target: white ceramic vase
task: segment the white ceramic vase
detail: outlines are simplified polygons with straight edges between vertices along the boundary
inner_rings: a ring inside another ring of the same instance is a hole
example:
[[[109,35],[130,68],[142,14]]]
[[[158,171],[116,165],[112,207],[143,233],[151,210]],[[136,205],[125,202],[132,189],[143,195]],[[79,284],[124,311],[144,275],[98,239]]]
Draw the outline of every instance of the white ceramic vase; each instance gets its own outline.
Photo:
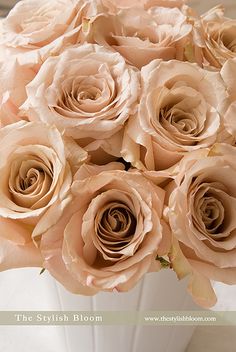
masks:
[[[184,352],[192,335],[194,330],[194,326],[175,326],[174,324],[170,326],[144,326],[140,325],[134,326],[130,326],[125,325],[103,326],[94,325],[92,326],[66,326],[65,329],[69,352],[152,352]],[[58,291],[62,310],[91,311],[151,311],[174,310],[172,311],[195,310],[196,306],[186,291],[185,282],[178,282],[174,273],[168,270],[163,270],[158,273],[147,274],[141,282],[131,291],[127,293],[100,293],[92,297],[86,297],[69,294],[62,286],[58,284]]]
[[[195,306],[187,292],[185,282],[178,282],[174,273],[168,270],[163,270],[158,273],[147,274],[141,282],[131,291],[127,293],[100,293],[92,297],[86,297],[69,293],[46,272],[39,276],[40,269],[18,269],[0,273],[0,310],[55,311],[131,311],[190,310],[200,309]],[[107,326],[102,325],[50,326],[0,326],[0,350],[6,352],[27,352],[31,351],[38,352],[146,352],[184,352],[194,330],[194,326],[159,326],[131,326],[125,325]]]

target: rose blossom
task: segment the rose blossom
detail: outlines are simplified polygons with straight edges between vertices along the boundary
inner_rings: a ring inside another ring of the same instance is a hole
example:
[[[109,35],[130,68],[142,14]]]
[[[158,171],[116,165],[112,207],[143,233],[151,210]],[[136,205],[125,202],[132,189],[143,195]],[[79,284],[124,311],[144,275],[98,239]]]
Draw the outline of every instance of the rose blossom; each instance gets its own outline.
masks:
[[[227,59],[236,56],[233,52],[233,44],[234,40],[233,29],[235,25],[235,21],[224,17],[224,8],[220,5],[210,10],[201,16],[193,9],[187,6],[182,6],[182,11],[188,19],[188,23],[192,25],[192,30],[189,36],[189,39],[185,46],[184,55],[184,60],[191,62],[196,62],[200,66],[208,70],[215,71],[220,70],[221,66]]]
[[[49,223],[53,223],[54,219],[52,218],[47,222],[40,223],[41,217],[45,211],[57,201],[63,202],[70,188],[73,174],[77,171],[81,163],[85,161],[88,154],[69,139],[63,139],[59,132],[55,127],[46,125],[39,122],[27,122],[21,121],[0,129],[0,137],[1,141],[0,152],[0,243],[7,242],[1,248],[1,260],[0,269],[4,268],[12,263],[12,267],[35,264],[31,254],[36,251],[32,242],[32,238],[37,236],[39,230],[46,229]],[[59,206],[56,212],[60,212]],[[26,254],[29,248],[29,256]],[[10,254],[11,259],[7,258]]]
[[[201,16],[201,20],[204,32],[204,37],[203,54],[205,58],[213,67],[220,68],[228,59],[236,57],[236,20],[224,17],[224,8],[221,6],[217,6]]]
[[[162,215],[165,192],[144,178],[140,173],[122,171],[119,163],[112,163],[102,166],[82,165],[77,174],[71,190],[72,196],[66,200],[63,212],[52,227],[42,235],[41,246],[42,255],[45,259],[44,267],[69,290],[75,293],[91,295],[101,290],[108,291],[116,290],[121,291],[126,291],[133,287],[146,272],[160,269],[160,262],[155,260],[157,255],[161,256],[167,254],[170,248],[171,240],[167,224],[162,220]],[[51,212],[56,212],[57,204],[45,214],[45,221],[51,217]]]
[[[142,69],[142,93],[141,100],[137,117],[130,119],[125,131],[122,151],[122,155],[126,161],[131,162],[134,167],[145,170],[163,170],[172,166],[176,163],[188,152],[201,148],[210,146],[216,141],[220,128],[220,115],[219,113],[221,102],[227,95],[226,88],[219,72],[209,72],[202,69],[195,64],[184,62],[173,61],[169,62],[154,61]]]
[[[210,280],[220,281],[229,284],[236,284],[236,178],[236,150],[234,146],[223,144],[216,144],[210,149],[204,149],[191,153],[182,160],[179,166],[179,172],[172,186],[174,190],[170,193],[168,214],[170,226],[174,236],[179,242],[175,246],[172,256],[174,268],[180,278],[190,273],[191,277],[189,289],[196,301],[200,304],[207,307],[215,304],[216,298]]]
[[[81,36],[82,20],[84,16],[96,15],[98,11],[95,4],[89,0],[22,0],[17,3],[4,20],[2,26],[2,34],[0,40],[0,48],[1,60],[5,60],[10,55],[18,55],[19,63],[34,63],[41,64],[48,56],[57,54],[66,47],[80,42],[82,40]]]
[[[215,71],[220,68],[217,62],[212,53],[207,48],[205,35],[204,28],[201,18],[197,12],[193,9],[187,6],[183,6],[182,10],[188,20],[188,23],[192,25],[192,30],[190,34],[184,50],[184,61],[196,63],[201,67]]]
[[[127,65],[121,54],[111,52],[97,45],[88,44],[83,46],[69,49],[57,57],[51,57],[44,63],[36,77],[26,88],[28,99],[22,108],[23,114],[27,114],[30,120],[39,120],[55,125],[66,134],[76,139],[90,151],[102,147],[111,154],[119,157],[122,140],[123,127],[128,118],[136,112],[139,98],[139,71]]]
[[[87,24],[87,41],[101,45],[118,52],[126,58],[127,62],[139,68],[147,64],[151,61],[158,58],[165,60],[177,59],[184,60],[184,49],[185,45],[188,41],[188,36],[192,29],[191,25],[187,23],[187,17],[177,8],[172,8],[158,7],[154,6],[146,10],[141,7],[135,7],[120,10],[117,14],[101,14],[95,17],[91,17]]]

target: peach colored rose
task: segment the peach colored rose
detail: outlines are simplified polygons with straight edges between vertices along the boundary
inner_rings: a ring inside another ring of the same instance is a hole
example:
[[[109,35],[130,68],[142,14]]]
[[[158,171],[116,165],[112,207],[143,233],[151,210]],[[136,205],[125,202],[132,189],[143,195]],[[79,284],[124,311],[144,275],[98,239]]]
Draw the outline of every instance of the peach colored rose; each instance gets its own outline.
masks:
[[[0,64],[0,77],[1,81],[0,88],[0,119],[2,126],[22,120],[23,118],[27,120],[27,117],[19,116],[19,108],[25,101],[27,97],[26,93],[25,86],[31,82],[35,76],[37,72],[37,67],[32,67],[28,65],[20,65],[17,60],[13,59]]]
[[[225,36],[220,34],[220,28],[222,31],[227,30],[221,27],[222,23],[227,20],[224,16],[224,8],[220,5],[208,11],[208,12],[201,16],[192,8],[188,6],[183,6],[181,9],[183,13],[187,18],[187,22],[192,25],[192,30],[188,37],[188,40],[185,45],[184,52],[184,60],[197,63],[200,66],[208,70],[215,71],[219,71],[222,65],[228,58],[232,57],[233,52],[226,54],[227,49],[222,46],[221,39]],[[219,60],[219,55],[223,58]],[[217,29],[216,23],[219,25]],[[219,35],[218,39],[215,38]],[[230,19],[230,24],[232,21]],[[219,51],[219,54],[216,52]],[[231,39],[233,40],[233,36]]]
[[[188,36],[192,29],[191,25],[187,23],[187,17],[177,8],[154,7],[145,10],[143,7],[135,7],[120,10],[116,15],[110,14],[101,14],[95,17],[90,18],[87,23],[87,40],[109,48],[120,53],[128,62],[137,67],[140,68],[155,59],[169,60],[173,59],[184,60],[184,49],[185,45],[188,40]]]
[[[224,8],[221,6],[217,6],[209,11],[201,17],[201,21],[203,29],[204,37],[204,42],[202,46],[202,50],[204,58],[208,61],[210,65],[219,69],[228,59],[236,57],[236,20],[224,17]]]
[[[155,260],[157,255],[166,255],[170,249],[171,239],[168,227],[162,219],[162,214],[165,192],[144,178],[140,173],[122,171],[119,163],[112,163],[105,166],[99,166],[85,165],[80,168],[71,189],[71,197],[67,199],[62,215],[55,221],[55,225],[43,234],[40,247],[45,260],[44,267],[69,290],[76,293],[91,295],[101,290],[106,291],[116,290],[121,291],[126,291],[133,287],[146,272],[160,269],[160,262]],[[56,204],[45,215],[44,219],[50,218],[52,212],[56,212],[57,206]]]
[[[63,139],[59,132],[55,127],[46,125],[40,122],[29,122],[21,121],[0,129],[0,138],[1,142],[0,149],[0,239],[1,253],[0,270],[8,267],[25,266],[32,266],[39,262],[37,251],[32,241],[32,238],[38,239],[39,230],[46,229],[50,222],[53,223],[53,218],[47,223],[41,223],[41,218],[45,211],[57,201],[62,203],[70,189],[73,174],[77,171],[79,167],[87,158],[87,153],[77,146],[76,143],[69,139]]]
[[[202,148],[210,146],[217,140],[221,138],[220,113],[222,100],[226,99],[227,95],[226,89],[220,73],[205,71],[195,64],[173,60],[169,62],[154,61],[142,69],[142,93],[141,100],[137,117],[130,119],[125,131],[123,145],[121,153],[126,161],[131,162],[135,168],[146,170],[164,170],[176,164],[186,153]]]
[[[66,134],[78,140],[80,144],[85,146],[89,152],[102,148],[110,154],[119,157],[120,153],[124,125],[128,118],[136,112],[139,98],[139,72],[126,64],[122,56],[118,53],[114,53],[97,45],[88,44],[78,47],[69,49],[57,57],[51,57],[44,63],[36,77],[26,88],[28,99],[22,108],[23,114],[27,114],[30,120],[39,120],[55,125]]]
[[[170,226],[174,236],[180,243],[175,243],[172,255],[173,266],[180,278],[189,274],[191,278],[189,288],[195,300],[200,304],[207,307],[215,304],[216,298],[210,280],[220,281],[229,284],[236,284],[236,161],[236,151],[235,147],[222,143],[216,144],[211,148],[201,150],[191,153],[182,160],[179,166],[179,172],[174,181],[174,190],[170,193],[168,214]]]
[[[197,12],[193,9],[187,6],[185,6],[181,9],[187,18],[188,23],[192,25],[192,30],[188,37],[188,40],[185,45],[184,52],[184,61],[196,63],[200,66],[207,69],[214,70],[214,71],[219,69],[218,63],[212,54],[207,48],[204,27],[201,18]]]
[[[94,2],[89,0],[22,0],[12,9],[7,17],[3,22],[2,35],[0,39],[0,54],[1,60],[5,60],[10,55],[17,55],[20,63],[24,64],[26,63],[41,64],[48,56],[55,55],[64,50],[67,46],[75,44],[81,41],[82,20],[84,16],[92,15],[96,15],[98,11]]]

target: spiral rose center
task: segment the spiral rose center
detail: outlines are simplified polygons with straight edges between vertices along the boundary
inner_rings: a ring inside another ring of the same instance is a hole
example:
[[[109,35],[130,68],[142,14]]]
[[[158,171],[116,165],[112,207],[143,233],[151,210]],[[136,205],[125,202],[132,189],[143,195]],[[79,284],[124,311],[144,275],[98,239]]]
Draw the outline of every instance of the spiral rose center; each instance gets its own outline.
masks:
[[[236,26],[234,26],[230,28],[225,29],[221,35],[221,40],[225,47],[229,50],[236,53],[236,38],[235,40],[236,34]]]
[[[96,222],[98,225],[96,230],[97,234],[97,242],[99,247],[99,251],[106,257],[117,260],[123,256],[126,251],[126,249],[132,241],[136,230],[136,226],[137,222],[134,216],[126,205],[121,203],[108,203],[102,211],[97,214],[96,218]]]
[[[174,90],[171,92],[164,92],[164,96],[160,104],[157,108],[156,114],[160,124],[162,128],[162,132],[175,142],[184,145],[195,145],[197,142],[199,137],[204,129],[204,116],[200,116],[199,112],[201,105],[201,97],[196,93],[192,91],[189,97],[186,92],[185,97]]]
[[[162,109],[161,110],[161,119],[164,125],[167,121],[169,125],[175,126],[174,127],[180,132],[186,134],[190,134],[195,132],[197,123],[196,121],[191,114],[181,110],[172,106],[168,106]]]
[[[24,191],[33,185],[40,179],[43,177],[43,171],[42,169],[36,170],[38,169],[30,169],[27,173],[24,178],[20,177],[19,178],[19,183],[22,190]]]
[[[211,232],[215,233],[220,229],[218,228],[222,225],[224,210],[222,203],[218,200],[212,197],[205,197],[202,202],[200,206],[200,208],[202,216],[202,220],[205,225],[206,229]]]
[[[61,83],[61,91],[57,93],[59,97],[56,102],[52,104],[54,110],[58,113],[64,117],[75,118],[87,118],[92,117],[92,114],[96,113],[100,113],[103,108],[107,106],[110,102],[111,96],[111,88],[105,77],[102,77],[99,72],[92,76],[90,75],[86,77],[82,76],[82,75],[75,78],[70,78],[66,80]]]
[[[133,216],[130,212],[130,211],[125,208],[119,207],[113,207],[110,209],[105,211],[102,218],[101,223],[102,228],[111,232],[114,234],[117,232],[118,238],[120,234],[122,238],[126,237],[133,234],[134,232],[135,226],[135,222],[136,222]]]
[[[228,221],[225,212],[224,202],[222,199],[224,191],[221,185],[222,184],[214,183],[210,186],[205,184],[198,188],[194,198],[194,205],[195,209],[193,218],[195,225],[200,232],[208,235],[216,240],[220,240],[222,236],[222,232]]]
[[[83,87],[72,88],[63,92],[62,98],[58,102],[58,106],[66,110],[76,111],[76,109],[80,108],[89,100],[90,102],[95,101],[101,97],[101,93],[98,88],[92,87],[85,87],[81,86]]]
[[[11,194],[12,200],[19,206],[30,208],[37,208],[38,204],[43,202],[43,198],[49,191],[52,184],[53,176],[53,168],[50,162],[46,162],[35,156],[34,155],[34,159],[29,158],[28,160],[23,156],[17,160],[13,161],[10,174],[9,181],[9,190]]]
[[[94,88],[91,89],[87,91],[82,91],[78,93],[77,101],[78,99],[78,101],[82,100],[81,101],[89,99],[90,100],[97,100],[101,95],[100,91],[98,89]]]

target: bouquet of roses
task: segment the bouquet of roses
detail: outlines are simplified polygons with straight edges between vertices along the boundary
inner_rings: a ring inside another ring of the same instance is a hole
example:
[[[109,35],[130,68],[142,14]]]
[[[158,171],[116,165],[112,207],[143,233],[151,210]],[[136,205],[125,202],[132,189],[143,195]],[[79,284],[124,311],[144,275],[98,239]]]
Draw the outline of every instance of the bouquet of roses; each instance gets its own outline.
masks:
[[[46,269],[71,292],[90,296],[100,291],[128,291],[147,273],[165,268],[175,271],[179,279],[189,276],[188,289],[197,303],[208,308],[216,303],[212,280],[236,285],[236,21],[225,17],[222,6],[218,6],[200,16],[182,0],[21,0],[1,23],[0,38],[0,270],[21,267],[40,267]]]

